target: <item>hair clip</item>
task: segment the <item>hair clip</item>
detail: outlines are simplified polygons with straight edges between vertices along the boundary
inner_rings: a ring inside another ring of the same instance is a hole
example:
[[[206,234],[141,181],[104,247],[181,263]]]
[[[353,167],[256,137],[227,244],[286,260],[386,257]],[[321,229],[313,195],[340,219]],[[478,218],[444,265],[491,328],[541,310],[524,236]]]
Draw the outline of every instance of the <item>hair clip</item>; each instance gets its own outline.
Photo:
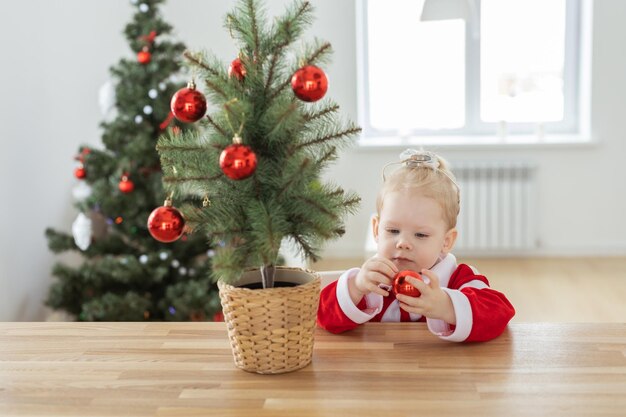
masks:
[[[407,149],[399,155],[401,162],[405,164],[408,167],[413,167],[426,166],[436,170],[440,165],[438,157],[433,153],[428,151],[411,149]]]
[[[417,168],[422,166],[437,170],[440,165],[437,155],[429,151],[410,149],[406,149],[399,155],[400,161],[398,162],[392,162],[385,165],[382,172],[384,182],[386,179],[385,172],[388,167],[392,165],[401,164],[410,168]]]
[[[447,177],[457,189],[457,193],[460,194],[460,188],[453,176],[444,170],[440,169],[440,162],[438,156],[434,153],[429,151],[412,149],[407,149],[399,154],[400,162],[392,162],[385,165],[382,170],[383,182],[386,181],[385,170],[391,165],[401,164],[409,168],[413,168],[426,167],[439,172]]]

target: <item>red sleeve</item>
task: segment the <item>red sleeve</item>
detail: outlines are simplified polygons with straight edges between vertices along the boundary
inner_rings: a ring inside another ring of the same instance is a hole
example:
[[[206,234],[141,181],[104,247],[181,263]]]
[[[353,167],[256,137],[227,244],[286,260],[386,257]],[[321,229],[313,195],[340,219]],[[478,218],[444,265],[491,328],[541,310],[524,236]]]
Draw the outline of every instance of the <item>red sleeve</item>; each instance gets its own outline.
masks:
[[[317,316],[317,322],[318,326],[332,333],[339,333],[356,328],[358,324],[348,318],[342,310],[337,299],[336,293],[337,281],[335,281],[327,286],[321,291],[318,311]],[[361,309],[365,307],[365,301],[363,299],[358,306]]]
[[[485,276],[475,274],[469,266],[461,264],[457,269],[450,279],[448,288],[459,290],[468,300],[471,308],[472,320],[472,324],[470,333],[465,341],[488,341],[502,334],[508,323],[512,319],[515,314],[515,309],[503,293],[490,288],[488,280]]]

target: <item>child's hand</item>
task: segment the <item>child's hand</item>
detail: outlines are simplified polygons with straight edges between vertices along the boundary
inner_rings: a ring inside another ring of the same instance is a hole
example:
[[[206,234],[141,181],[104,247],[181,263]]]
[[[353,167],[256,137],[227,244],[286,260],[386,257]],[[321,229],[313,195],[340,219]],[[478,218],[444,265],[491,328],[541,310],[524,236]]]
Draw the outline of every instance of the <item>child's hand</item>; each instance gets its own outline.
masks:
[[[351,281],[352,285],[349,286],[351,298],[357,304],[367,294],[371,292],[379,294],[385,297],[390,293],[379,287],[380,283],[391,287],[394,275],[399,271],[393,262],[385,258],[375,256],[365,261],[355,279]]]
[[[456,324],[456,317],[450,296],[439,287],[439,280],[436,274],[429,270],[423,269],[420,274],[429,278],[429,283],[427,283],[412,277],[407,276],[405,280],[418,289],[421,293],[421,297],[412,297],[401,294],[396,295],[402,309],[408,312],[419,314],[432,319],[440,319],[450,324]]]

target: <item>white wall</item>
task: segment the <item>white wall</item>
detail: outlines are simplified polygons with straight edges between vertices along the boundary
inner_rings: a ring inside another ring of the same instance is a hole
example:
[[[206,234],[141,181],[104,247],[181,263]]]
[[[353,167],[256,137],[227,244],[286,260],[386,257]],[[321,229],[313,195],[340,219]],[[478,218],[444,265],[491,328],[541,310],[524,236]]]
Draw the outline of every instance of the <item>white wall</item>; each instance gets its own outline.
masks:
[[[121,33],[133,12],[128,0],[3,0],[0,22],[0,192],[3,201],[0,210],[0,320],[38,320],[44,318],[41,303],[51,281],[50,271],[55,258],[47,249],[43,231],[49,226],[68,231],[76,215],[71,202],[71,190],[74,185],[72,157],[81,143],[98,146],[101,115],[97,103],[98,88],[108,79],[108,68],[122,56],[132,56]],[[498,150],[438,150],[449,159],[526,159],[538,162],[541,206],[539,233],[544,254],[626,254],[626,136],[624,125],[626,118],[626,58],[623,53],[626,31],[622,17],[626,15],[626,2],[618,0],[595,1],[594,16],[592,103],[592,127],[598,146],[569,148]],[[326,69],[330,82],[329,95],[339,103],[346,115],[356,120],[356,67],[354,5],[353,0],[313,0],[317,19],[309,34],[330,41],[335,49],[333,64]],[[360,256],[363,252],[365,230],[380,180],[380,170],[385,163],[396,159],[399,149],[373,151],[354,149],[347,152],[327,175],[346,188],[358,192],[364,200],[359,214],[348,219],[346,237],[328,245],[327,256]],[[233,4],[222,0],[170,0],[163,10],[166,18],[190,49],[211,49],[226,62],[236,56],[236,50],[222,24],[224,14]],[[280,12],[288,0],[270,0],[268,7],[270,16]]]

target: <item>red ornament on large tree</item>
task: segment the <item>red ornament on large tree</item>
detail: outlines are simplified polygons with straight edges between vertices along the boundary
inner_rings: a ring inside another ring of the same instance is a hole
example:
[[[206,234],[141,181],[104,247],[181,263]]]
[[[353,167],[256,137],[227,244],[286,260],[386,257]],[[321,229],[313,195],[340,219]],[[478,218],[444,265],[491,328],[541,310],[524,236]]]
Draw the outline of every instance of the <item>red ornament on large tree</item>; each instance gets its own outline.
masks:
[[[314,102],[322,98],[325,94],[328,88],[328,80],[323,70],[313,65],[308,65],[301,68],[294,73],[291,80],[292,89],[297,97],[302,100],[308,102]]]
[[[149,63],[151,60],[151,54],[149,51],[148,47],[144,47],[137,55],[137,61],[141,64],[145,65]]]
[[[257,157],[253,150],[248,146],[241,144],[241,139],[237,136],[233,139],[234,144],[227,146],[222,152],[220,156],[220,167],[226,176],[232,179],[237,180],[245,179],[250,176],[255,172],[257,164]]]
[[[121,180],[118,185],[119,190],[123,193],[129,193],[133,191],[134,189],[134,183],[129,179],[127,175],[123,175]]]
[[[421,292],[406,280],[407,277],[413,277],[417,279],[422,280],[421,275],[416,272],[408,270],[404,270],[397,273],[393,281],[393,292],[396,294],[402,294],[413,297],[421,297]]]
[[[174,115],[179,121],[187,123],[192,123],[201,119],[204,115],[207,109],[207,104],[205,96],[201,92],[197,91],[193,82],[190,82],[186,88],[182,88],[175,93],[171,100],[171,110]]]
[[[148,219],[147,225],[149,231],[153,238],[161,242],[168,243],[175,241],[181,237],[184,231],[185,221],[180,211],[171,205],[171,200],[166,200],[164,205],[153,210]]]
[[[81,179],[87,178],[86,177],[86,171],[82,164],[74,170],[74,174],[76,178]]]

